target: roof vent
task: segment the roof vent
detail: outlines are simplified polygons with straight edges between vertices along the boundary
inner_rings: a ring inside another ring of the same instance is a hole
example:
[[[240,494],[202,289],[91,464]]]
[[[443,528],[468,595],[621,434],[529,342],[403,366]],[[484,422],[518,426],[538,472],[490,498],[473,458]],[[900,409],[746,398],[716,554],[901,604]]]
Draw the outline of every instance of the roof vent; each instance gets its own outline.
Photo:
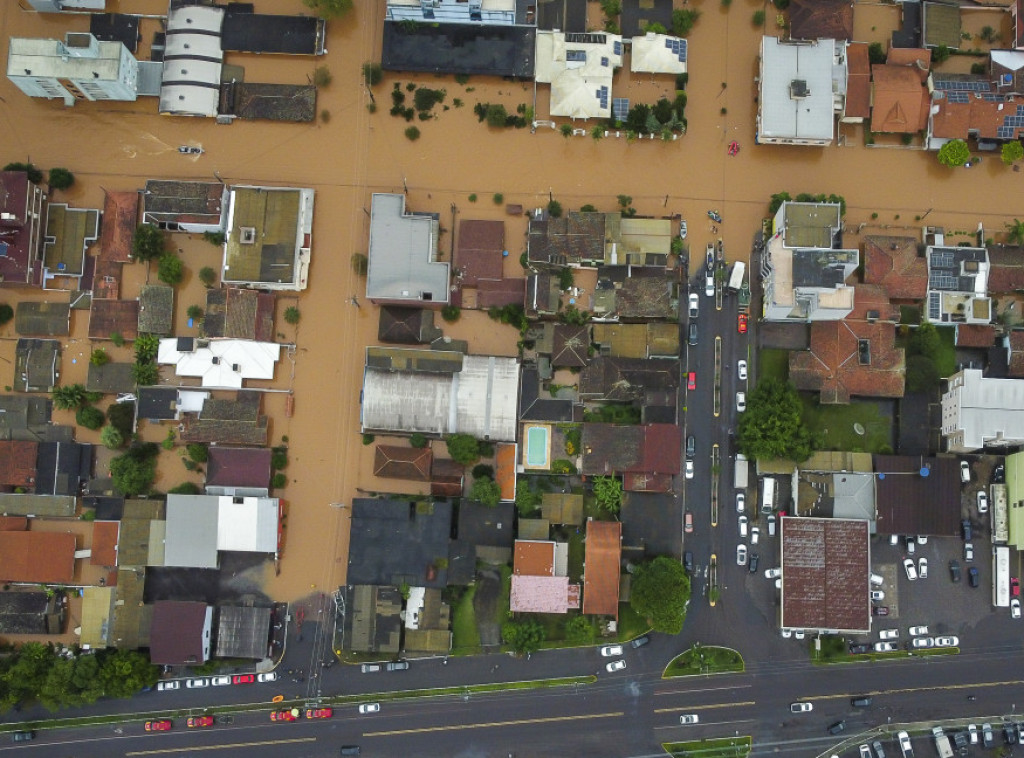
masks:
[[[255,243],[256,237],[256,232],[255,227],[240,227],[240,244],[251,245]]]
[[[806,80],[795,79],[791,81],[790,88],[790,95],[791,99],[806,99],[810,94]]]

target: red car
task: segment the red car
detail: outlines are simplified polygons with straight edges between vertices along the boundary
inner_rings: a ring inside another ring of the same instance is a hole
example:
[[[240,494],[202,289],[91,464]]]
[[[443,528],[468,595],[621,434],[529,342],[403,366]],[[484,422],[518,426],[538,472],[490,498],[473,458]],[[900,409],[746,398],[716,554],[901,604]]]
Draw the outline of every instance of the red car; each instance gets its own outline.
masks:
[[[687,387],[688,390],[696,390],[696,372],[689,372],[688,376]]]
[[[1013,577],[1010,579],[1010,583],[1011,595],[1014,597],[1020,597],[1020,583],[1018,578]]]
[[[172,728],[172,724],[171,720],[154,720],[145,722],[145,731],[167,731]]]
[[[255,682],[255,676],[252,674],[245,675],[236,675],[232,677],[232,684],[236,685],[241,684],[250,684]]]
[[[211,716],[202,716],[198,717],[189,717],[187,720],[187,728],[204,728],[212,726],[214,723],[214,718]]]
[[[330,708],[321,708],[319,709],[306,709],[305,715],[307,719],[322,719],[331,718],[333,714],[333,710]]]
[[[748,318],[746,314],[738,314],[738,332],[741,334],[745,334],[747,331]]]
[[[692,512],[686,510],[685,517],[685,528],[684,526],[685,533],[693,533],[694,529]]]
[[[298,720],[300,712],[298,709],[292,709],[288,710],[272,711],[270,717],[272,721],[294,721]]]

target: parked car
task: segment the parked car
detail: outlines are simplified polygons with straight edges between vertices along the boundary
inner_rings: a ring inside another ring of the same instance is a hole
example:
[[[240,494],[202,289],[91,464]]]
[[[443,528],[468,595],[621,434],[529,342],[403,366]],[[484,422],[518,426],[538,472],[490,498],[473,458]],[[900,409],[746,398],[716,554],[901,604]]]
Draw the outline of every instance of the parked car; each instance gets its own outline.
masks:
[[[983,490],[979,490],[977,494],[977,507],[980,514],[988,513],[988,498],[987,493]]]
[[[959,562],[956,560],[950,560],[949,565],[950,574],[952,582],[957,583],[961,581],[961,570]]]
[[[340,756],[358,756],[361,754],[361,750],[360,746],[356,745],[342,745],[340,751]]]
[[[972,588],[978,588],[980,585],[980,580],[979,573],[977,568],[972,566],[968,570],[968,577],[969,583]]]
[[[186,688],[201,688],[209,686],[209,680],[205,678],[196,678],[192,679],[186,680]]]
[[[889,606],[881,606],[875,605],[872,610],[875,616],[880,616],[884,617],[889,615]]]
[[[222,676],[217,676],[211,677],[210,682],[211,686],[229,686],[232,682],[232,677],[224,675]]]
[[[176,690],[180,689],[180,681],[174,680],[168,681],[162,681],[157,683],[157,691],[167,691]]]
[[[973,542],[966,542],[964,545],[964,560],[968,563],[973,562],[974,557]]]
[[[408,661],[398,661],[394,662],[390,662],[386,664],[386,671],[390,672],[408,670],[410,665]]]
[[[971,480],[971,472],[969,463],[965,460],[961,460],[960,463],[961,481],[964,483],[969,483]]]
[[[688,311],[690,320],[698,318],[699,312],[699,295],[696,293],[690,293],[688,300],[689,306]]]
[[[707,274],[712,274],[714,270],[715,260],[714,247],[713,243],[708,243],[706,249],[706,260],[705,262]]]
[[[782,571],[781,567],[773,567],[765,570],[764,574],[766,579],[775,579],[781,577]]]
[[[780,629],[781,636],[785,639],[789,639],[792,637],[793,631],[792,629],[784,627]]]
[[[189,717],[186,722],[187,728],[205,728],[213,726],[214,722],[214,718],[211,716],[199,716],[197,717]]]
[[[693,555],[692,551],[685,551],[684,556],[684,568],[688,573],[692,573],[694,568]]]
[[[759,561],[759,553],[752,553],[750,557],[749,566],[749,573],[753,574],[757,572],[757,569]]]
[[[1005,483],[1005,466],[1002,462],[993,469],[992,480],[993,483]]]
[[[738,333],[743,334],[747,333],[748,325],[748,318],[746,314],[740,313],[738,316],[737,323]]]
[[[885,593],[879,590],[875,590],[870,592],[870,599],[874,602],[879,602],[884,601],[885,597]]]
[[[650,643],[650,637],[645,634],[630,641],[630,646],[635,649],[645,646]]]
[[[692,458],[695,453],[695,437],[692,435],[688,435],[686,442],[686,456]]]
[[[372,663],[365,663],[361,665],[361,673],[374,673],[382,671],[382,666],[380,664]]]
[[[742,514],[745,510],[745,494],[739,491],[736,495],[736,509],[738,513]]]
[[[376,713],[380,711],[380,703],[368,703],[366,704],[360,704],[358,707],[358,713],[366,715],[364,714]]]
[[[601,648],[600,653],[602,657],[610,657],[621,656],[623,653],[623,647],[620,645],[609,645]]]
[[[918,535],[916,538],[916,543],[922,546],[927,545],[928,541],[927,535]]]
[[[746,538],[748,534],[748,518],[744,515],[740,515],[738,518],[738,522],[739,536],[742,538]]]
[[[687,235],[687,222],[684,220],[680,220],[680,231],[679,233],[680,239],[686,239]]]
[[[841,720],[830,725],[827,730],[830,734],[835,735],[842,733],[845,729],[845,721]]]
[[[684,525],[684,529],[685,533],[690,534],[694,532],[693,516],[690,511],[686,511],[685,516]]]
[[[233,676],[231,681],[233,685],[246,684],[250,684],[255,682],[255,674],[245,674],[243,675],[237,675]]]
[[[769,514],[766,519],[768,530],[768,536],[775,536],[776,532],[776,518],[774,514]]]
[[[935,647],[935,640],[931,637],[916,637],[910,642],[913,649],[926,649]]]
[[[991,724],[985,722],[982,726],[982,732],[983,736],[982,740],[984,748],[989,748],[994,746],[994,735]]]
[[[1013,598],[1010,602],[1011,618],[1016,619],[1021,619],[1021,604],[1019,598]]]
[[[793,629],[795,639],[799,640],[803,640],[805,637],[805,630],[801,628]]]
[[[961,522],[961,528],[964,541],[971,541],[972,537],[972,527],[971,523],[969,519],[963,519]]]
[[[871,649],[871,645],[864,643],[851,643],[849,646],[849,651],[851,655],[859,655],[869,653]]]
[[[913,559],[907,557],[903,562],[908,581],[915,581],[918,577],[916,568]]]
[[[790,709],[792,713],[805,713],[813,710],[813,703],[800,701],[802,702],[791,702]]]
[[[278,676],[275,672],[265,672],[257,675],[257,682],[262,683],[266,683],[273,682],[277,680]]]
[[[872,573],[869,577],[870,583],[874,585],[881,586],[884,582],[884,578],[880,575]]]
[[[705,296],[711,297],[715,295],[715,287],[714,278],[711,274],[705,277]]]
[[[747,364],[746,360],[739,360],[737,363],[738,378],[743,381],[747,380]]]
[[[607,673],[612,673],[626,669],[626,662],[621,659],[619,660],[610,662],[605,666]]]
[[[699,716],[696,714],[689,714],[680,716],[679,725],[691,725],[699,723]]]
[[[685,466],[684,473],[686,479],[692,479],[694,476],[694,461],[688,458],[685,462]]]
[[[162,719],[164,720],[153,720],[145,722],[145,731],[169,731],[172,727],[172,720]]]
[[[871,750],[868,744],[861,744],[859,747],[859,758],[872,758]]]
[[[737,412],[745,412],[746,407],[745,392],[743,391],[738,391],[736,394],[736,408]]]
[[[918,571],[920,579],[927,579],[928,575],[928,563],[927,558],[921,557],[918,562]]]
[[[747,559],[747,549],[746,545],[741,544],[737,546],[736,561],[738,566],[742,566],[746,565]]]
[[[916,542],[912,536],[908,536],[906,539],[906,550],[909,555],[914,555],[916,551]]]
[[[908,758],[909,756],[913,756],[913,750],[911,741],[908,732],[904,731],[900,731],[897,736],[899,745],[904,758]]]
[[[877,740],[872,742],[872,746],[875,752],[877,758],[885,758],[885,752],[881,742]]]
[[[899,628],[894,628],[892,629],[883,629],[879,631],[879,640],[894,640],[899,638]]]
[[[944,636],[935,638],[935,647],[957,647],[959,644],[959,640],[957,636]]]
[[[891,642],[876,642],[873,647],[875,652],[893,652],[897,650],[896,644]]]
[[[687,380],[687,391],[696,391],[696,372],[689,372]]]
[[[308,719],[327,719],[332,717],[333,713],[333,709],[329,708],[320,708],[316,709],[307,709],[304,716]]]
[[[300,713],[299,709],[283,709],[276,711],[272,711],[270,715],[270,720],[277,722],[292,722],[298,720]]]
[[[758,544],[759,542],[760,531],[759,527],[752,527],[750,531],[750,536],[751,544]]]
[[[1018,577],[1011,577],[1010,582],[1010,589],[1011,597],[1020,597],[1020,583]]]
[[[11,738],[12,742],[33,741],[36,735],[34,730],[21,730],[17,731],[11,732]]]
[[[978,728],[976,724],[968,724],[968,731],[969,743],[973,745],[979,744],[979,732]]]
[[[918,626],[913,626],[909,628],[909,633],[912,637],[917,636],[926,636],[929,634],[929,630],[928,626],[922,625]]]
[[[688,345],[694,346],[698,344],[698,329],[696,321],[690,321],[688,328]]]
[[[1004,734],[1004,738],[1007,744],[1012,745],[1017,744],[1017,735],[1015,727],[1013,724],[1004,724],[1003,730]]]

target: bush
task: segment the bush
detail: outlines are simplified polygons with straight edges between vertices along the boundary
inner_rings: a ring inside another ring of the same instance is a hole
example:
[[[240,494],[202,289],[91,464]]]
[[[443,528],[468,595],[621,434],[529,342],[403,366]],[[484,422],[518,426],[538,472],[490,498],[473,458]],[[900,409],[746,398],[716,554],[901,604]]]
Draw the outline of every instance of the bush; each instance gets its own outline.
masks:
[[[973,63],[971,66],[971,74],[976,75],[984,75],[987,71],[987,67],[985,63],[978,62],[980,63]]]
[[[461,309],[457,306],[450,305],[442,307],[441,311],[441,316],[446,322],[453,323],[457,322],[459,320],[461,313]]]
[[[102,411],[91,405],[86,405],[79,408],[76,414],[76,423],[79,425],[91,430],[96,430],[101,428],[105,422],[105,415]]]
[[[411,435],[409,441],[412,448],[423,449],[427,447],[429,443],[428,437],[418,432]]]
[[[172,286],[179,284],[183,278],[184,272],[184,265],[180,257],[175,253],[170,252],[165,254],[160,258],[158,268],[158,277],[160,281]]]
[[[154,224],[143,223],[138,226],[133,236],[132,247],[132,255],[137,261],[146,262],[156,258],[161,258],[165,252],[165,239],[164,232]]]
[[[951,55],[950,49],[945,45],[940,45],[932,50],[932,59],[934,63],[939,64],[943,63],[948,60]]]
[[[287,453],[285,448],[275,448],[272,453],[271,464],[271,468],[275,470],[280,470],[286,468],[288,464],[288,460]]]
[[[100,439],[102,445],[109,449],[119,449],[124,443],[124,437],[118,429],[110,424],[102,428]]]
[[[473,479],[475,479],[484,477],[494,479],[494,468],[487,464],[480,463],[473,467],[472,472]]]
[[[211,288],[216,280],[216,271],[211,267],[202,267],[198,273],[198,277],[201,283],[207,288]]]
[[[435,104],[440,104],[445,100],[446,92],[442,89],[436,90],[424,87],[420,87],[415,90],[413,100],[416,110],[423,112],[429,112]]]
[[[188,455],[189,459],[196,463],[207,463],[209,456],[208,448],[205,444],[195,443],[191,443],[186,446],[186,454]]]
[[[476,462],[480,457],[480,451],[478,441],[473,436],[466,434],[450,434],[445,439],[446,445],[449,455],[455,462],[467,465]]]
[[[121,434],[123,439],[127,439],[132,435],[135,415],[134,405],[131,403],[114,403],[107,408],[107,422]]]
[[[284,320],[291,325],[297,325],[301,318],[301,313],[297,307],[292,306],[287,308],[284,313]]]
[[[414,141],[418,140],[421,134],[420,130],[415,126],[411,126],[406,129],[404,133],[407,139]]]
[[[496,507],[500,500],[501,493],[500,486],[492,479],[488,477],[482,477],[474,480],[469,494],[470,498],[487,507]]]
[[[287,483],[287,478],[284,473],[278,472],[272,478],[271,483],[271,487],[275,489],[279,489],[285,487]]]
[[[672,35],[680,37],[688,37],[700,15],[700,11],[693,9],[677,9],[672,12]]]
[[[12,162],[4,166],[3,171],[24,171],[27,175],[29,181],[34,184],[40,184],[43,180],[43,174],[41,170],[37,168],[31,163]]]
[[[215,232],[211,231],[204,231],[202,236],[205,241],[216,247],[222,247],[226,241],[226,235],[220,231]]]
[[[0,304],[0,326],[7,324],[14,318],[15,313],[13,307],[6,303]]]
[[[381,65],[374,62],[367,62],[362,65],[362,70],[364,81],[369,87],[377,86],[382,81],[383,73]]]
[[[757,27],[761,27],[764,25],[766,16],[765,12],[763,10],[755,11],[752,17],[752,24]]]
[[[376,437],[372,434],[364,433],[362,436],[362,445],[367,446],[372,445]]]
[[[135,363],[132,367],[132,375],[135,382],[141,386],[150,386],[159,383],[159,366],[154,363]]]
[[[485,119],[488,125],[495,128],[502,128],[507,125],[508,115],[506,108],[500,104],[488,104],[485,109]]]
[[[191,495],[197,495],[203,493],[199,486],[191,482],[184,482],[167,491],[168,494]]]
[[[553,218],[558,218],[562,216],[563,210],[561,204],[557,201],[553,199],[549,201],[547,208],[549,215]]]
[[[576,466],[570,461],[565,459],[557,459],[552,462],[551,470],[553,474],[570,475],[575,475],[577,472]]]
[[[469,203],[470,202],[475,203],[477,200],[477,196],[474,192],[468,196]]]
[[[320,65],[314,71],[312,80],[314,86],[317,88],[328,87],[333,80],[333,77],[326,65]]]
[[[492,198],[495,205],[501,205],[504,201],[504,197],[502,193],[495,193]]]
[[[68,170],[64,168],[50,168],[48,178],[48,184],[51,190],[65,190],[69,188],[73,185],[75,180],[73,174]]]
[[[188,307],[186,313],[188,318],[193,320],[198,321],[202,319],[204,315],[204,311],[200,306],[196,305],[192,305]]]
[[[110,362],[110,357],[104,348],[95,348],[90,355],[90,363],[95,366],[102,366]]]
[[[353,253],[350,258],[350,264],[354,272],[359,276],[366,277],[368,270],[368,255],[361,253]]]

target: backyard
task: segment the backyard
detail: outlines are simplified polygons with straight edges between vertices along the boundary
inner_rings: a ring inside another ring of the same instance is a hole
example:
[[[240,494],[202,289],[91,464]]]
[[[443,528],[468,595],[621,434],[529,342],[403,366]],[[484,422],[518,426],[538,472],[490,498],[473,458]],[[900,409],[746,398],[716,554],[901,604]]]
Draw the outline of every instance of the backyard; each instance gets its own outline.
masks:
[[[788,381],[788,369],[789,351],[781,349],[772,349],[763,349],[758,352],[758,379],[773,378],[783,382]]]
[[[893,449],[893,419],[881,412],[877,403],[855,400],[848,404],[821,405],[816,393],[800,393],[803,409],[803,421],[812,434],[815,448],[821,450],[879,453],[891,453]]]

